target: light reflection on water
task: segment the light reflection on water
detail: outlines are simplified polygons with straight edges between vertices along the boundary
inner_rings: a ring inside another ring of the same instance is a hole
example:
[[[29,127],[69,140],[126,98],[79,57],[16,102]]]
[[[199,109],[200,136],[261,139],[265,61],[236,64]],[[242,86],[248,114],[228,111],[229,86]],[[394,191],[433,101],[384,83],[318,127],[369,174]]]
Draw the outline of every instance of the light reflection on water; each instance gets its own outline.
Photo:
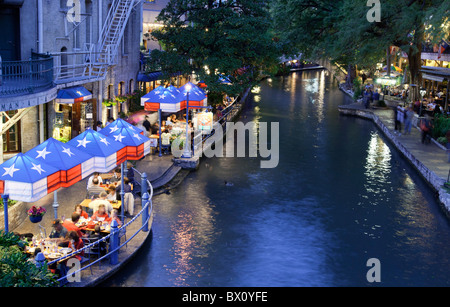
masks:
[[[380,258],[382,269],[382,286],[408,286],[449,285],[450,267],[449,224],[433,197],[433,193],[397,151],[390,146],[370,121],[338,116],[337,106],[345,103],[344,96],[330,83],[327,75],[321,71],[265,80],[256,96],[257,103],[250,102],[242,117],[243,122],[280,122],[280,164],[273,170],[261,170],[258,158],[222,158],[202,160],[199,170],[191,174],[169,195],[158,195],[154,200],[153,239],[130,266],[107,284],[117,286],[371,286],[365,278],[367,270],[366,261],[373,257]],[[234,186],[228,187],[223,184],[225,180],[234,182]]]

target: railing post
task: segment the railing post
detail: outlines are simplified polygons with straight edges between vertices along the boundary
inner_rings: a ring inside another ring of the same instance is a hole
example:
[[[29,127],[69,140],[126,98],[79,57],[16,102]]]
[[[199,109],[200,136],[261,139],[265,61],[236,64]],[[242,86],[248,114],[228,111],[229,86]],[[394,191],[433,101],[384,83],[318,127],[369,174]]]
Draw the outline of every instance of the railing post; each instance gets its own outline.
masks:
[[[7,234],[9,231],[8,212],[8,203],[9,195],[2,195],[4,210],[4,230]]]
[[[149,199],[149,195],[146,191],[142,196],[142,205],[143,209],[142,216],[142,224],[143,228],[141,229],[145,232],[148,232],[149,230],[148,224],[149,214],[149,209],[148,205]]]
[[[144,195],[142,194],[147,193],[148,189],[148,184],[147,182],[148,178],[146,173],[144,173],[146,172],[142,173],[141,178],[141,195]]]
[[[110,246],[110,250],[112,250],[113,251],[110,256],[110,265],[114,265],[118,264],[118,251],[114,251],[119,246],[119,235],[118,224],[116,220],[111,221],[111,227]]]

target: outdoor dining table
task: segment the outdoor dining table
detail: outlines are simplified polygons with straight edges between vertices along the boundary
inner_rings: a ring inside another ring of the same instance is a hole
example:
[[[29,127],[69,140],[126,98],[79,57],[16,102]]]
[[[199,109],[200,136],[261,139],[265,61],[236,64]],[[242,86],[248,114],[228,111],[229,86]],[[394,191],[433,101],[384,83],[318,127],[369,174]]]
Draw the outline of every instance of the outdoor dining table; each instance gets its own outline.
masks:
[[[90,199],[84,199],[80,204],[82,207],[89,208],[89,204],[93,201]],[[112,205],[113,209],[115,209],[120,210],[122,201],[121,203],[120,199],[119,201],[113,202],[110,201]]]
[[[58,244],[55,240],[51,239],[42,239],[35,242],[36,243],[31,243],[25,248],[25,252],[29,254],[34,254],[36,248],[41,248],[41,251],[47,260],[51,261],[57,259],[63,258],[66,255],[72,253],[72,248],[68,247],[64,247],[58,246]]]

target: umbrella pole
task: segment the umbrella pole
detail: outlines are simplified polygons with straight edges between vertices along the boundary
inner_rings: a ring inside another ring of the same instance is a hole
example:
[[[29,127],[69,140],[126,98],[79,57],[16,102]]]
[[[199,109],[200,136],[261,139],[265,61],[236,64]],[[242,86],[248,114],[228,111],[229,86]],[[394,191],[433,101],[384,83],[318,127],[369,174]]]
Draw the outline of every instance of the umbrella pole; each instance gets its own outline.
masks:
[[[58,210],[59,204],[57,198],[57,192],[55,189],[54,194],[54,201],[52,207],[53,205],[55,219],[59,218],[58,217]]]
[[[161,109],[158,110],[159,122],[159,157],[162,157],[162,150],[161,145],[162,147],[161,143],[162,139],[161,141],[161,127],[162,123],[161,118]]]
[[[4,229],[5,233],[9,232],[8,213],[8,203],[9,195],[2,195],[3,202],[4,208]]]
[[[125,194],[124,189],[124,164],[127,162],[123,162],[121,165],[121,189],[120,193],[121,199],[121,215],[122,225],[124,222],[124,207],[125,203],[124,194]]]

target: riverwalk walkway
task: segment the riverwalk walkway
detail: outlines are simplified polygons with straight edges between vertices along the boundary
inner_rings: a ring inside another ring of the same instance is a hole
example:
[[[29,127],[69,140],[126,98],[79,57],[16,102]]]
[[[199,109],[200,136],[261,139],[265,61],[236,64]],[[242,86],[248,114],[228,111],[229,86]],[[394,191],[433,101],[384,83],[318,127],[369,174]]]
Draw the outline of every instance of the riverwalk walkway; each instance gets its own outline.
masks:
[[[448,178],[450,166],[445,148],[433,141],[424,145],[421,141],[421,132],[418,127],[414,124],[410,134],[399,133],[395,131],[394,112],[393,107],[397,105],[399,101],[384,99],[388,106],[384,108],[373,108],[367,109],[360,103],[355,103],[347,105],[339,106],[339,112],[344,115],[356,116],[372,120],[375,124],[391,142],[415,168],[434,190],[446,214],[450,217],[450,195],[444,185]]]

